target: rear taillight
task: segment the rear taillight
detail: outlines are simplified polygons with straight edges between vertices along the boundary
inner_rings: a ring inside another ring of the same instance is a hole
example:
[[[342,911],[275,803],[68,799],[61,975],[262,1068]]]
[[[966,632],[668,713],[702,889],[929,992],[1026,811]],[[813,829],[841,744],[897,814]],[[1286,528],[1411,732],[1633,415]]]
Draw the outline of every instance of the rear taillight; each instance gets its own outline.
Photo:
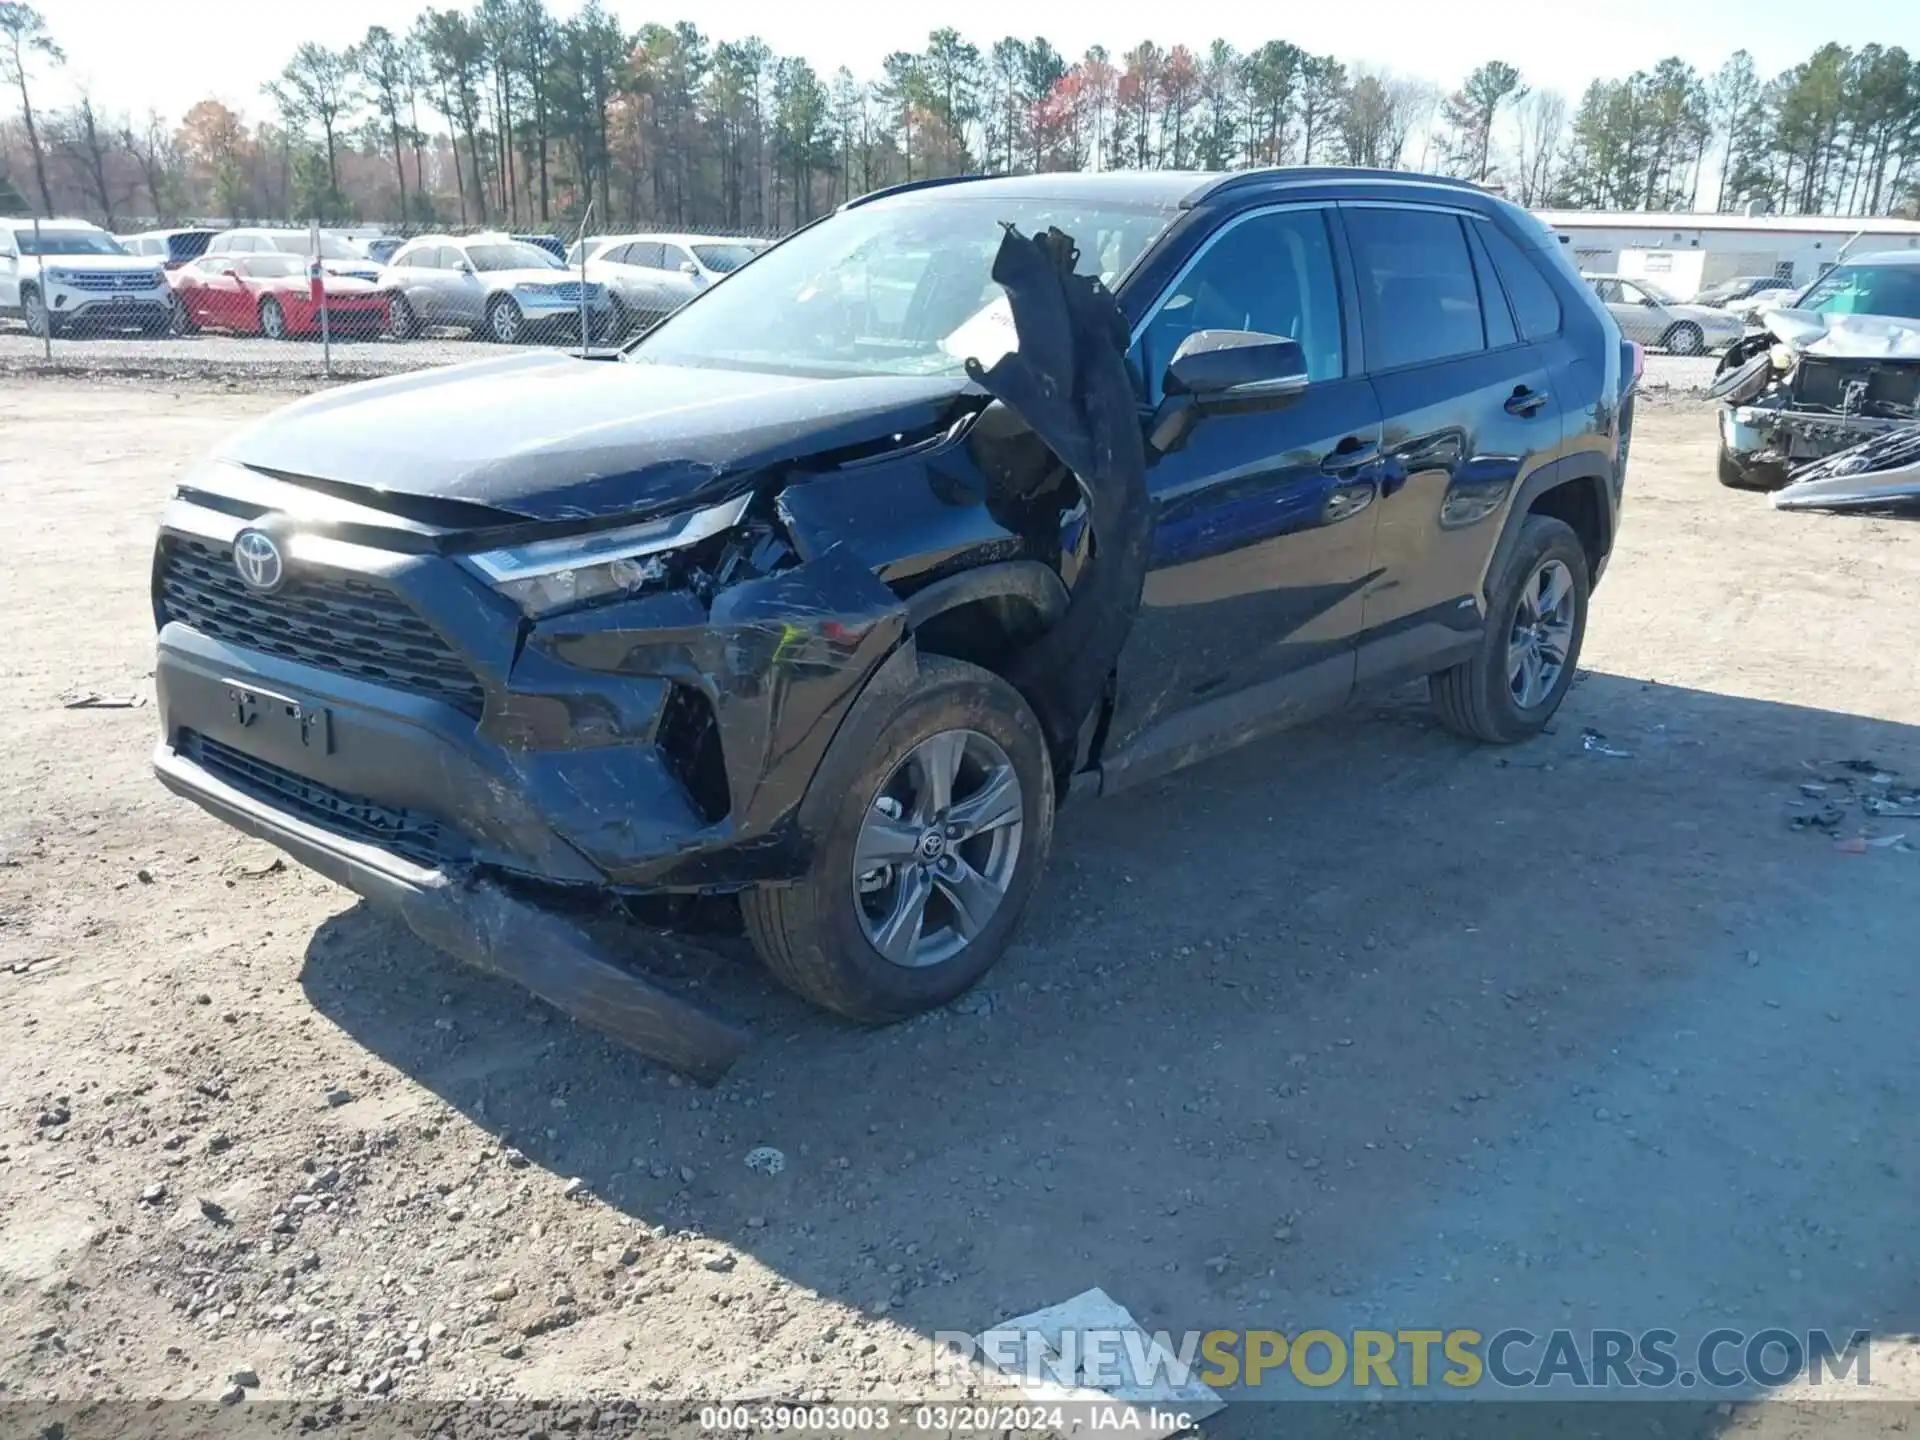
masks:
[[[1637,342],[1628,342],[1632,357],[1632,380],[1637,384],[1644,374],[1645,348]]]

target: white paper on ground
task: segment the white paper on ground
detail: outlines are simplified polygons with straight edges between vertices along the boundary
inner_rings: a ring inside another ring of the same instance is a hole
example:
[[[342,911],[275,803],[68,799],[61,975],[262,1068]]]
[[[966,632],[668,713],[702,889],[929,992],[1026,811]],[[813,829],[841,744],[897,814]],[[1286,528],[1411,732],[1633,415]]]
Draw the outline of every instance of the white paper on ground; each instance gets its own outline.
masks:
[[[1158,1438],[1178,1433],[1177,1429],[1147,1426],[1147,1408],[1164,1413],[1185,1412],[1194,1423],[1226,1407],[1214,1390],[1190,1377],[1183,1385],[1172,1382],[1173,1357],[1138,1325],[1129,1312],[1097,1286],[1058,1304],[1001,1322],[977,1337],[983,1348],[996,1333],[1018,1337],[1039,1333],[1056,1360],[1064,1354],[1064,1332],[1130,1332],[1139,1338],[1122,1353],[1154,1356],[1148,1375],[1132,1377],[1140,1383],[1098,1388],[1085,1381],[1080,1348],[1076,1344],[1074,1387],[1044,1382],[1037,1387],[1021,1381],[1020,1389],[1029,1399],[1038,1402],[1090,1401],[1122,1404],[1136,1409],[1142,1429],[1130,1429],[1125,1433]],[[1017,1352],[1023,1341],[1007,1343]]]

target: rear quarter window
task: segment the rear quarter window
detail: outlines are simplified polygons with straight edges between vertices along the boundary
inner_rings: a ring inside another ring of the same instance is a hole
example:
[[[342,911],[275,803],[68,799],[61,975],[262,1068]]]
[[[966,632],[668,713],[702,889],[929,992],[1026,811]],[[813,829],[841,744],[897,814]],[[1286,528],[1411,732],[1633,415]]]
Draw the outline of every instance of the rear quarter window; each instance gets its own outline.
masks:
[[[1495,225],[1477,221],[1475,228],[1491,260],[1513,309],[1515,320],[1524,339],[1534,341],[1550,338],[1561,331],[1563,320],[1559,299],[1552,285],[1530,257]]]

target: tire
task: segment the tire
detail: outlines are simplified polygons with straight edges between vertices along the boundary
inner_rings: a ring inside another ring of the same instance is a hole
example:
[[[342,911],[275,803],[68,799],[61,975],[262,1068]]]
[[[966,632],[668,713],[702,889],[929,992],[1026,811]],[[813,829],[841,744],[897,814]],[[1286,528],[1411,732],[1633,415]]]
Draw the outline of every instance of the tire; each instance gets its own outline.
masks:
[[[288,329],[284,311],[279,302],[270,296],[261,300],[258,310],[258,319],[262,335],[266,338],[285,342],[293,337]]]
[[[1697,356],[1708,353],[1701,328],[1692,322],[1680,322],[1671,327],[1663,339],[1663,345],[1670,353],[1681,356]]]
[[[37,339],[48,335],[52,321],[39,289],[34,286],[23,286],[20,295],[22,314],[28,333]]]
[[[1747,491],[1768,491],[1778,489],[1786,484],[1788,478],[1783,469],[1775,465],[1741,466],[1723,447],[1718,450],[1716,460],[1716,478],[1723,487]]]
[[[607,326],[607,344],[619,344],[632,332],[632,318],[624,303],[616,294],[611,298],[610,317]]]
[[[409,303],[403,295],[394,295],[389,303],[388,320],[388,329],[395,340],[411,340],[418,334],[419,322]]]
[[[485,337],[501,344],[518,344],[524,337],[526,327],[523,314],[516,302],[509,297],[501,296],[490,302],[485,313]]]
[[[1488,624],[1478,653],[1471,659],[1430,677],[1429,688],[1439,718],[1448,728],[1465,737],[1487,743],[1511,744],[1533,737],[1552,719],[1576,673],[1587,617],[1590,582],[1585,552],[1576,533],[1565,522],[1549,516],[1529,515],[1522,521],[1519,537],[1493,591]],[[1532,698],[1515,692],[1512,647],[1519,643],[1522,600],[1538,601],[1541,578],[1552,567],[1559,567],[1568,585],[1570,605],[1565,627],[1551,626],[1560,660],[1550,679]]]
[[[962,661],[922,655],[912,684],[864,697],[841,728],[810,788],[804,821],[817,837],[811,873],[795,884],[759,887],[740,898],[747,934],[767,967],[784,984],[818,1006],[861,1023],[894,1022],[946,1003],[973,986],[1002,956],[1035,890],[1050,846],[1054,801],[1052,773],[1039,723],[1017,692],[997,675]],[[914,824],[914,807],[903,802],[945,755],[955,756],[953,814],[985,794],[983,780],[1009,772],[1019,785],[1018,803],[997,808],[998,823],[959,840],[927,870],[929,834],[942,828]],[[918,921],[899,961],[887,958],[873,938],[916,884],[925,896]],[[963,939],[963,916],[949,881],[971,875],[967,890],[981,906],[982,923]],[[857,877],[856,850],[871,820],[877,825],[868,852],[903,857]],[[989,906],[990,893],[997,875],[1000,899]],[[903,840],[919,830],[918,847]]]

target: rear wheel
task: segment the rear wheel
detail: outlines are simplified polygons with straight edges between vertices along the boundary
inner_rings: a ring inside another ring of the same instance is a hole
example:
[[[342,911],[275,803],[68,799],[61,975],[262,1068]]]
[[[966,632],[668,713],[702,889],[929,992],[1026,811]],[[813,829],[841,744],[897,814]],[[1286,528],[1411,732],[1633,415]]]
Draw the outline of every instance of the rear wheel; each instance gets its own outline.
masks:
[[[522,337],[525,329],[524,316],[517,303],[510,298],[502,296],[491,302],[486,313],[486,330],[490,338],[500,344],[517,344]]]
[[[1442,722],[1462,736],[1490,743],[1514,743],[1537,734],[1555,714],[1576,672],[1587,616],[1589,577],[1585,552],[1576,533],[1564,522],[1551,516],[1529,515],[1524,519],[1517,542],[1490,601],[1488,623],[1478,655],[1430,678],[1430,693]]]
[[[1664,346],[1671,353],[1682,356],[1697,356],[1706,353],[1705,337],[1699,326],[1691,322],[1680,322],[1671,327],[1664,338]]]
[[[765,887],[741,897],[748,935],[770,970],[787,986],[826,1009],[869,1024],[898,1020],[947,1002],[973,985],[1002,956],[1034,891],[1050,844],[1054,795],[1050,764],[1038,723],[1018,693],[997,675],[962,661],[922,656],[917,681],[849,718],[814,781],[811,796],[821,800],[812,871],[795,885]]]
[[[278,301],[268,296],[260,302],[258,314],[261,332],[267,338],[279,341],[285,341],[291,338],[284,310]]]

